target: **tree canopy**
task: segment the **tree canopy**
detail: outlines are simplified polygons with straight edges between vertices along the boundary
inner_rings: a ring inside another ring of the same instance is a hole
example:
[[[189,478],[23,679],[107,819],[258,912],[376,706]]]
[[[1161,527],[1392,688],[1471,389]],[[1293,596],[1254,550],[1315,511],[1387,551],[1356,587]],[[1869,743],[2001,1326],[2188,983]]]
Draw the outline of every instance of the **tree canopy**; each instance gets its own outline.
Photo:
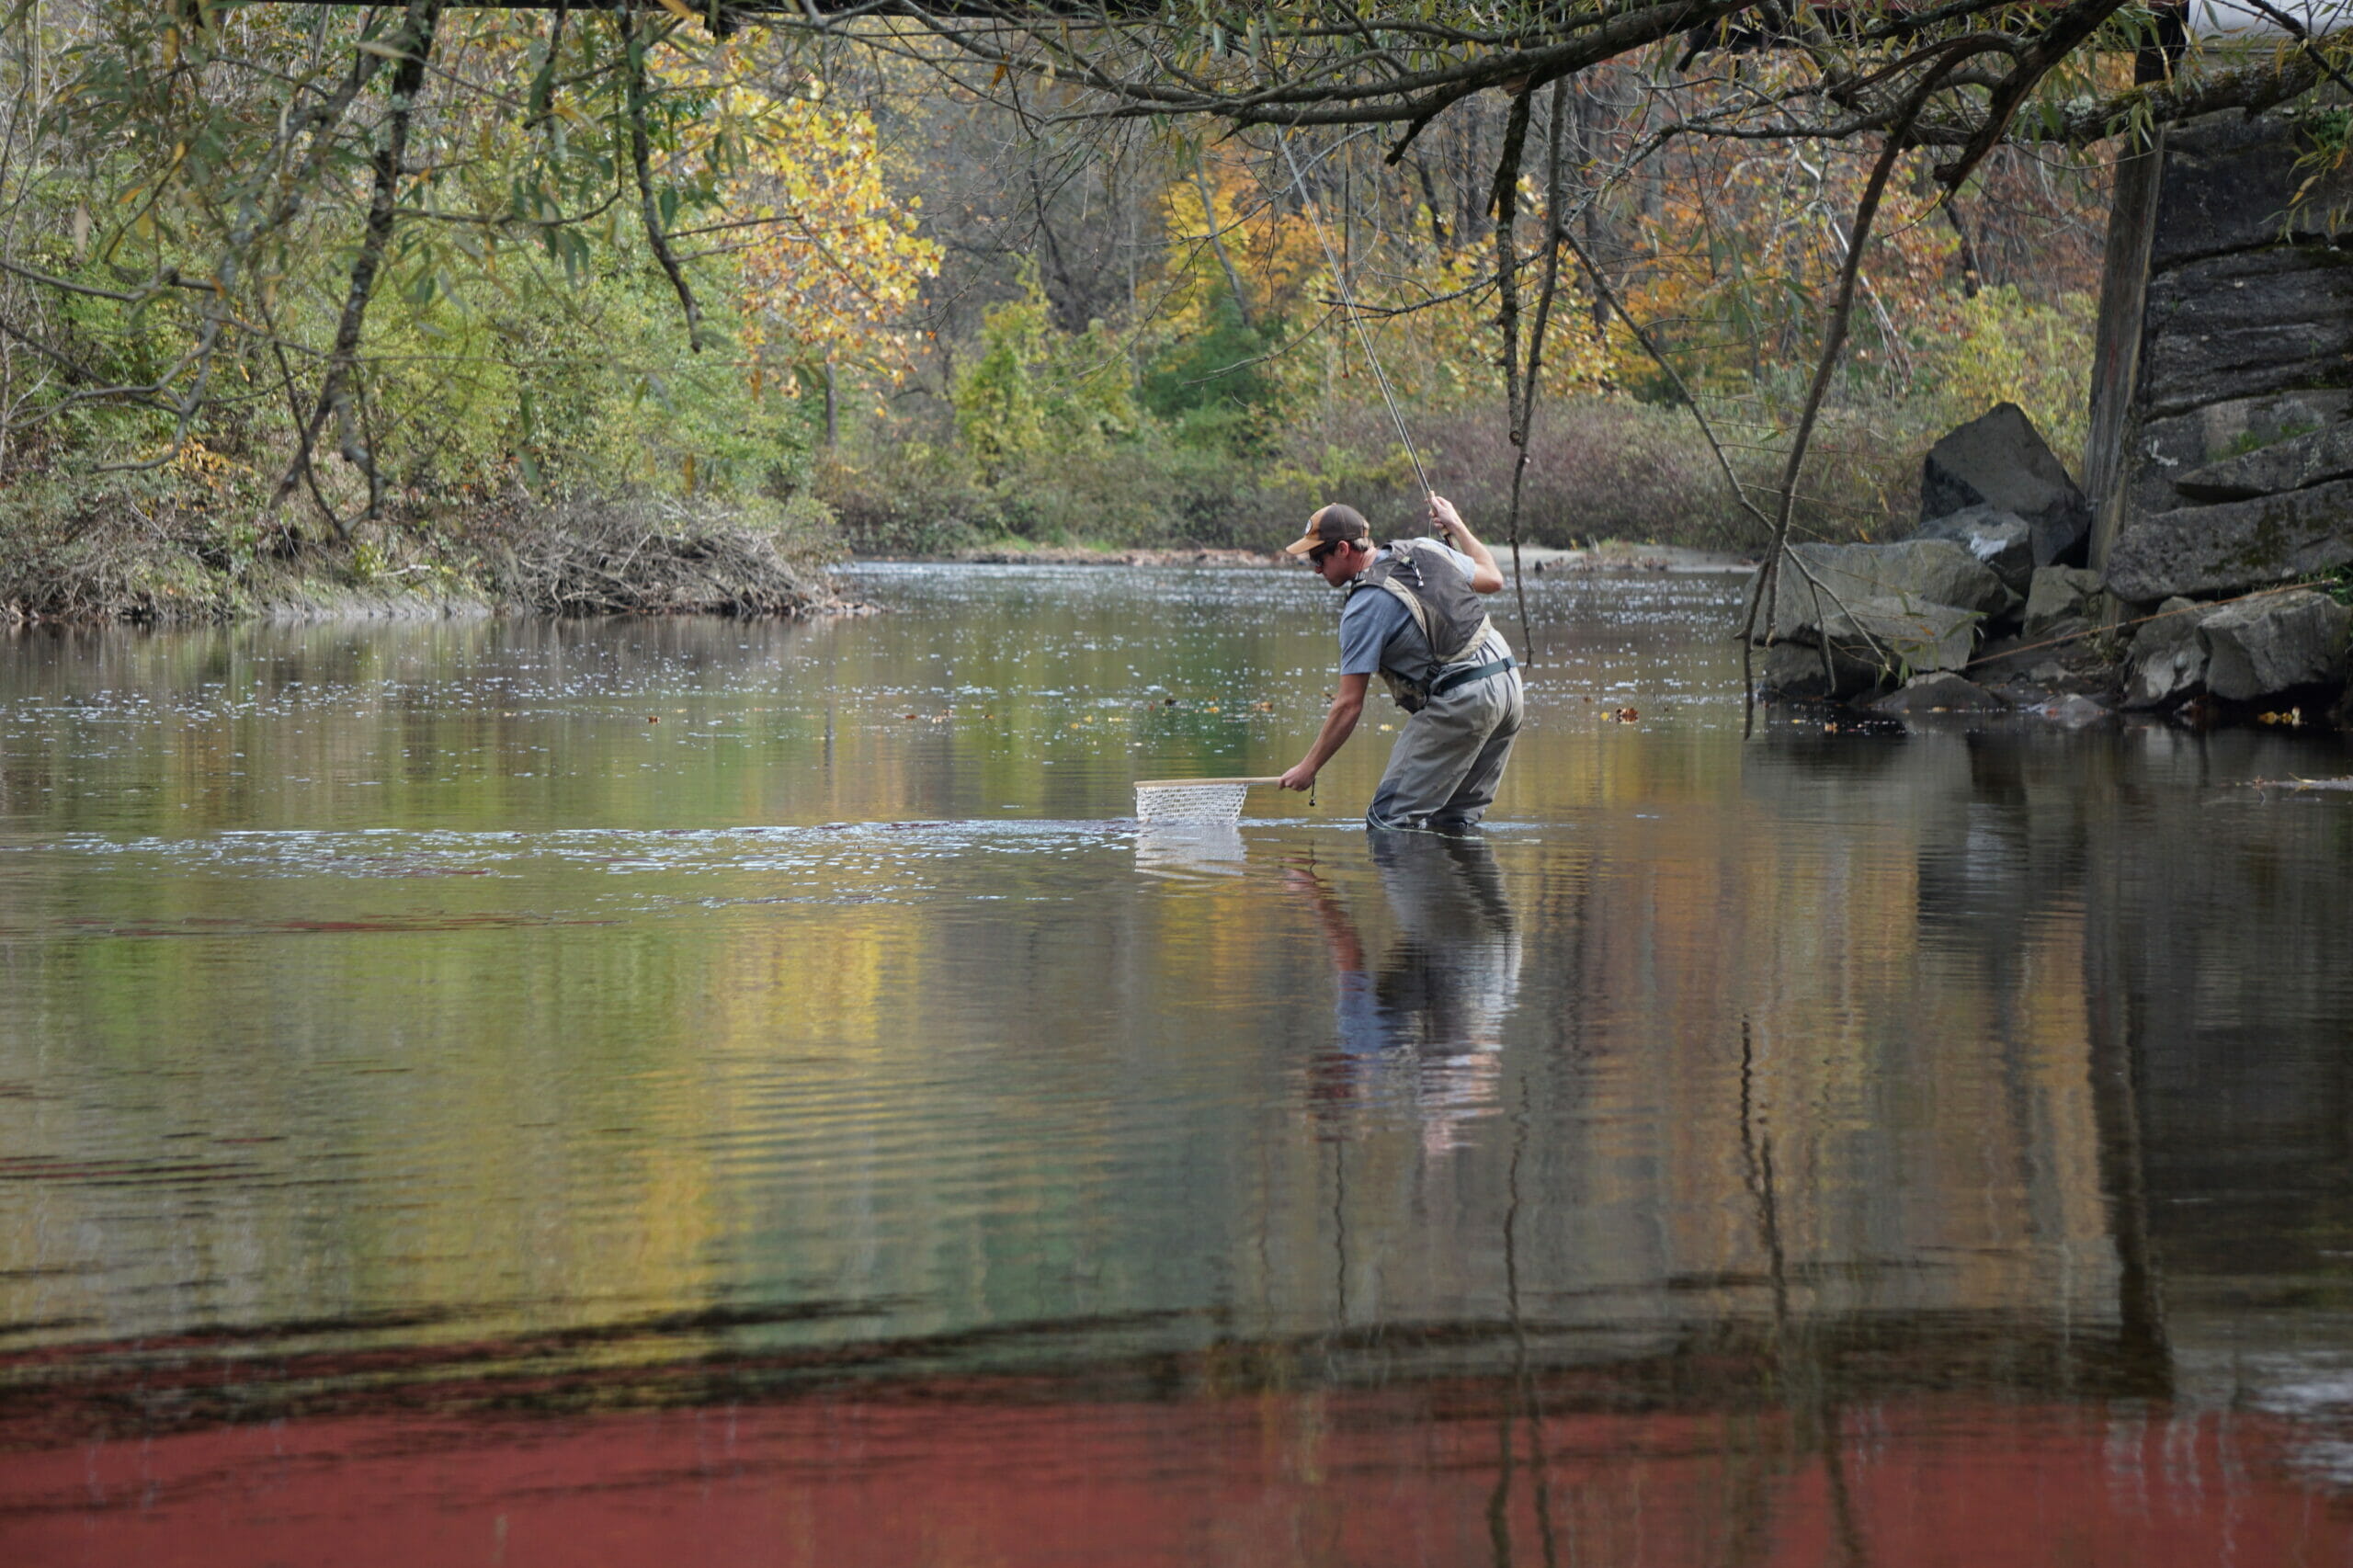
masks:
[[[888,379],[907,362],[915,303],[942,255],[933,231],[887,178],[871,110],[834,89],[847,73],[885,71],[897,95],[934,91],[996,111],[1043,144],[1114,151],[1132,133],[1162,140],[1187,176],[1154,220],[1190,246],[1165,318],[1198,323],[1198,342],[1133,384],[1151,411],[1244,438],[1278,398],[1289,328],[1253,311],[1313,295],[1329,324],[1353,260],[1325,267],[1306,235],[1337,212],[1345,254],[1360,152],[1417,175],[1441,255],[1392,312],[1472,300],[1487,312],[1518,451],[1540,389],[1608,381],[1607,345],[1547,348],[1547,329],[1572,313],[1620,324],[1654,359],[1668,397],[1688,402],[1705,372],[1672,352],[1697,290],[1723,296],[1700,313],[1754,312],[1779,247],[1829,240],[1832,285],[1810,293],[1818,402],[1857,305],[1890,310],[1863,261],[1882,209],[1895,212],[1897,254],[1941,210],[1966,250],[1954,203],[2018,156],[2126,137],[2214,109],[2262,110],[2344,81],[2345,46],[2262,0],[2245,0],[2272,38],[2201,49],[2177,9],[2108,0],[1861,0],[1825,6],[1779,0],[1427,0],[1363,8],[1346,0],[1074,4],[1074,0],[499,0],[493,4],[20,0],[0,28],[9,96],[0,136],[0,473],[69,448],[126,471],[171,465],[225,440],[273,450],[269,506],[306,492],[335,529],[381,506],[390,449],[457,451],[535,474],[585,441],[585,381],[664,413],[668,437],[613,437],[612,461],[667,461],[705,481],[781,449],[766,400],[848,363]],[[1630,275],[1583,219],[1671,152],[1820,146],[1802,224],[1772,221],[1773,186],[1792,165],[1743,154],[1697,186],[1686,223],[1716,275],[1674,292],[1672,265]],[[1478,121],[1479,199],[1449,222],[1419,148],[1465,115]],[[1236,271],[1225,239],[1257,222],[1291,225],[1263,277]],[[1765,226],[1718,235],[1708,202],[1745,187]],[[1048,322],[1006,314],[987,352],[1018,356]],[[1800,419],[1780,492],[1783,525],[1811,425]],[[474,429],[419,434],[462,404]],[[1474,264],[1460,242],[1477,226],[1487,253]],[[1814,222],[1828,189],[1848,211]],[[1901,354],[1892,319],[1875,340]]]

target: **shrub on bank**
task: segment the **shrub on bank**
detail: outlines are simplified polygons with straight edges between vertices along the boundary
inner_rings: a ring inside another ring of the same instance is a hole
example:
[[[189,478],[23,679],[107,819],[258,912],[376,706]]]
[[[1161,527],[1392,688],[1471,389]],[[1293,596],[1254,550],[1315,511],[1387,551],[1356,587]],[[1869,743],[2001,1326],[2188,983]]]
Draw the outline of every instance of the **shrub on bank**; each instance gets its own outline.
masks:
[[[1370,381],[1331,372],[1351,351],[1345,339],[1326,343],[1324,375],[1269,375],[1303,359],[1258,360],[1266,347],[1229,309],[1209,311],[1193,336],[1163,343],[1120,382],[1120,349],[1097,325],[1083,335],[1058,331],[1031,277],[1021,298],[989,313],[981,358],[954,380],[954,418],[892,416],[852,430],[813,480],[859,553],[935,554],[996,541],[1130,547],[1272,547],[1295,536],[1300,518],[1319,503],[1346,498],[1388,533],[1418,527],[1422,507],[1413,465]],[[1818,418],[1790,513],[1796,537],[1840,541],[1904,536],[1916,521],[1921,458],[1940,436],[2005,400],[2025,406],[2057,452],[2075,454],[2084,441],[2095,302],[2086,292],[2041,302],[1995,288],[1911,321],[1904,338],[1850,353]],[[1703,406],[1723,452],[1720,460],[1689,408],[1666,402],[1664,380],[1642,396],[1547,396],[1539,405],[1523,488],[1520,539],[1563,548],[1606,538],[1740,551],[1761,549],[1779,506],[1782,466],[1813,367],[1795,358],[1701,381]],[[1486,535],[1505,536],[1516,458],[1495,379],[1459,375],[1408,387],[1403,415],[1430,478]],[[1464,340],[1450,362],[1471,367],[1476,344]]]
[[[1603,538],[1730,549],[1746,543],[1719,470],[1688,415],[1637,403],[1576,400],[1540,406],[1523,487],[1519,538],[1525,543],[1565,549]],[[1383,408],[1344,409],[1302,428],[1290,463],[1279,472],[1279,487],[1302,504],[1346,498],[1373,519],[1378,532],[1418,528],[1423,512],[1415,475]],[[1493,542],[1505,537],[1517,453],[1509,441],[1506,410],[1498,399],[1406,418],[1432,486],[1456,503],[1475,528]],[[1356,454],[1379,453],[1370,463]]]
[[[1129,437],[1066,454],[1044,449],[1001,459],[993,479],[983,479],[977,464],[954,443],[889,429],[865,432],[818,461],[812,491],[837,517],[847,548],[859,555],[934,556],[994,543],[1085,544],[1107,548],[1267,547],[1295,536],[1296,528],[1270,519],[1268,498],[1252,466],[1216,448],[1193,447],[1154,422]]]
[[[1090,545],[1111,549],[1274,548],[1296,537],[1302,519],[1318,505],[1342,499],[1364,511],[1382,535],[1418,530],[1423,512],[1414,469],[1383,408],[1348,405],[1280,426],[1263,456],[1191,445],[1157,422],[1079,454],[1036,453],[1002,466],[992,483],[945,431],[928,439],[886,426],[856,432],[816,467],[812,488],[839,517],[847,548],[859,555],[934,556],[991,544]],[[1734,551],[1761,548],[1766,528],[1735,504],[1721,466],[1686,409],[1591,398],[1545,405],[1540,412],[1523,491],[1520,538],[1527,544],[1567,549],[1610,539]],[[1847,540],[1906,530],[1915,511],[1920,457],[1945,428],[1937,404],[1829,408],[1819,422],[1793,517],[1797,536]],[[1505,539],[1515,456],[1500,401],[1405,415],[1430,482],[1491,540]],[[1772,516],[1781,458],[1730,405],[1715,411],[1728,456],[1760,512]]]
[[[233,402],[180,432],[166,410],[72,406],[0,451],[0,619],[186,620],[341,602],[349,592],[455,594],[506,602],[511,586],[488,569],[509,533],[578,516],[594,521],[588,553],[609,530],[613,507],[662,510],[669,532],[687,515],[710,537],[741,538],[797,562],[838,552],[829,516],[805,487],[816,427],[816,403],[786,379],[748,374],[729,356],[692,352],[661,279],[625,268],[573,286],[384,295],[369,316],[364,396],[347,431],[329,422],[304,483],[281,500],[276,492],[294,455],[290,431]],[[89,347],[108,378],[131,383],[151,375],[141,337],[129,331]],[[375,518],[365,472],[344,455],[347,437],[380,454]],[[266,385],[256,366],[243,364],[238,376]]]

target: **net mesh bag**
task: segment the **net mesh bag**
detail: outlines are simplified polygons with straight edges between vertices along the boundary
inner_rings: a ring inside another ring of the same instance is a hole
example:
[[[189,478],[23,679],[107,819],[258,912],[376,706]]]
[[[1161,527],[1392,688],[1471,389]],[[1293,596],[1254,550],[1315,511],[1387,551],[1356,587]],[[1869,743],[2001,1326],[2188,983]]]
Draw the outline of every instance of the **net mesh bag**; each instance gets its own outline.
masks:
[[[1140,783],[1136,786],[1137,819],[1151,824],[1224,824],[1238,822],[1249,788],[1247,780],[1180,780]]]

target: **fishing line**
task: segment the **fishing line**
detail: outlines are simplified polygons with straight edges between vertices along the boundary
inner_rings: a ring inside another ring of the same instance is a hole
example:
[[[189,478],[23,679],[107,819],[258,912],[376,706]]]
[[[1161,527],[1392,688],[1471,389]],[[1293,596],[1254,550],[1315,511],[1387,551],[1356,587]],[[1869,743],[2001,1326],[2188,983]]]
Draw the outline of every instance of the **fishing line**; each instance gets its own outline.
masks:
[[[1398,436],[1406,451],[1426,499],[1434,494],[1404,421],[1338,258],[1317,212],[1317,204],[1309,197],[1302,170],[1289,142],[1289,127],[1279,128],[1279,142],[1293,176],[1295,189],[1310,219],[1333,275],[1342,307],[1352,323]]]

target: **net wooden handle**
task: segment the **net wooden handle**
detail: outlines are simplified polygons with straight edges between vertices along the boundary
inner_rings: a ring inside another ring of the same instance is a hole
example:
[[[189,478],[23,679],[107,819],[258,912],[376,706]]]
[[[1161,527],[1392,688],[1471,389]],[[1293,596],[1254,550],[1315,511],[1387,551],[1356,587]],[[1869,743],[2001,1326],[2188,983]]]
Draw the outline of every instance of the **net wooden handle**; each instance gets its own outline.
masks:
[[[1227,785],[1267,786],[1279,784],[1281,776],[1244,778],[1197,778],[1135,781],[1135,787],[1140,789],[1164,787]]]

